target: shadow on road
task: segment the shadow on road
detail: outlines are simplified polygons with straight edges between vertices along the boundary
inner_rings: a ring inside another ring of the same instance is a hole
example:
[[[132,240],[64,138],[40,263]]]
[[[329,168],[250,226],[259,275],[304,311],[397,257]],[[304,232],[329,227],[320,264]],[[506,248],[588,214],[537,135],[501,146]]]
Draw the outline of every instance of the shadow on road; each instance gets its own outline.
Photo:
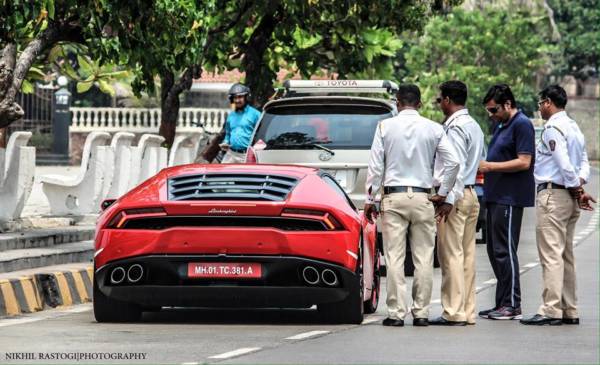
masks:
[[[327,319],[322,317],[315,309],[222,309],[196,308],[164,308],[160,311],[156,312],[145,312],[140,323],[155,324],[177,323],[178,324],[204,324],[237,325],[243,324],[252,325],[270,325],[274,324],[281,325],[316,324],[328,323]]]

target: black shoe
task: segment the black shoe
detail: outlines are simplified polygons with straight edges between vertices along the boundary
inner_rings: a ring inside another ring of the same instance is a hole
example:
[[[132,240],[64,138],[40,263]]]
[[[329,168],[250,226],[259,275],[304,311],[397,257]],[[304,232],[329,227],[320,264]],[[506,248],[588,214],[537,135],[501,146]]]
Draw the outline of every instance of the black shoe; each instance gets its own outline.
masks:
[[[390,326],[403,327],[404,325],[404,321],[400,319],[395,319],[391,318],[387,317],[389,318],[384,319],[382,323],[383,326]]]
[[[520,322],[521,324],[530,325],[562,325],[562,319],[548,317],[543,315],[537,314],[527,319],[521,319]]]
[[[483,310],[478,313],[479,316],[483,318],[489,318],[489,314],[497,309],[498,308],[490,308],[492,309]]]
[[[413,321],[413,326],[428,326],[429,324],[429,322],[427,318],[414,318]]]
[[[562,322],[563,324],[574,325],[579,325],[580,323],[579,318],[569,318],[564,317],[562,318]]]
[[[429,321],[430,326],[431,325],[448,326],[466,326],[468,322],[464,321],[450,321],[445,319],[445,318],[441,316],[439,317]]]

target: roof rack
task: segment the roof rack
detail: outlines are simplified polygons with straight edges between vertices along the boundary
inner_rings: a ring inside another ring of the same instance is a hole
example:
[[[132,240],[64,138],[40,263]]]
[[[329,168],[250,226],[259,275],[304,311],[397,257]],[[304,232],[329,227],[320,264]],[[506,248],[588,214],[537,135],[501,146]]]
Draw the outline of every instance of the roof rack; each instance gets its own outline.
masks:
[[[287,95],[294,94],[331,93],[387,93],[391,94],[396,92],[398,88],[397,84],[388,80],[286,80],[283,85]]]

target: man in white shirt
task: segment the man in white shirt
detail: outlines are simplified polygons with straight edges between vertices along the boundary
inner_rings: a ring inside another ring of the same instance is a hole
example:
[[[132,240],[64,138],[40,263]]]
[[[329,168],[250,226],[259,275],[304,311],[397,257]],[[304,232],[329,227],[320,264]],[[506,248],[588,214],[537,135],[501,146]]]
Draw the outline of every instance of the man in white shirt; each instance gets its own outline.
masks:
[[[438,256],[442,272],[441,301],[443,312],[441,316],[429,322],[433,325],[460,325],[475,324],[475,237],[477,221],[479,213],[479,202],[474,188],[479,162],[485,157],[484,135],[479,125],[470,115],[465,106],[467,98],[467,86],[460,81],[452,80],[439,85],[440,92],[436,101],[446,117],[443,127],[458,156],[460,163],[460,171],[453,189],[439,209],[449,211],[447,218],[438,222]],[[440,159],[436,159],[434,175],[434,186],[440,186],[444,168]]]
[[[576,290],[576,277],[573,250],[573,239],[575,226],[580,214],[580,209],[592,210],[590,202],[595,200],[585,193],[582,186],[588,181],[590,172],[585,145],[584,136],[575,122],[564,111],[567,101],[566,91],[558,85],[551,85],[540,92],[539,109],[543,119],[547,120],[537,147],[534,175],[537,186],[536,217],[536,239],[543,272],[543,290],[542,297],[543,303],[539,308],[537,314],[529,318],[520,320],[522,324],[535,325],[544,325],[579,324]]]
[[[370,223],[378,216],[374,203],[379,191],[383,188],[381,206],[384,252],[387,268],[387,297],[388,317],[382,323],[386,326],[403,326],[407,308],[404,298],[406,291],[404,272],[404,263],[406,251],[406,234],[410,234],[412,246],[412,256],[415,266],[412,296],[413,302],[411,310],[414,326],[427,326],[433,279],[433,254],[435,242],[435,211],[434,204],[442,204],[454,185],[459,169],[459,161],[441,125],[419,115],[417,110],[421,105],[420,89],[415,85],[400,85],[397,94],[398,115],[382,121],[378,124],[372,145],[366,184],[367,196],[365,207],[365,214]],[[430,198],[431,189],[433,185],[433,166],[436,153],[444,165],[444,176],[437,194]]]

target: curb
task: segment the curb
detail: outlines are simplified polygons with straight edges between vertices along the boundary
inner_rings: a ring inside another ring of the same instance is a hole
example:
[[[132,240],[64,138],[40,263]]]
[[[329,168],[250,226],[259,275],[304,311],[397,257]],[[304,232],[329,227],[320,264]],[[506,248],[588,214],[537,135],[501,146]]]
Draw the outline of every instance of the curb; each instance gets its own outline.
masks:
[[[85,269],[62,271],[25,276],[15,279],[0,279],[0,317],[12,316],[40,311],[46,309],[69,306],[82,303],[91,302],[92,298],[93,268],[90,266]]]

